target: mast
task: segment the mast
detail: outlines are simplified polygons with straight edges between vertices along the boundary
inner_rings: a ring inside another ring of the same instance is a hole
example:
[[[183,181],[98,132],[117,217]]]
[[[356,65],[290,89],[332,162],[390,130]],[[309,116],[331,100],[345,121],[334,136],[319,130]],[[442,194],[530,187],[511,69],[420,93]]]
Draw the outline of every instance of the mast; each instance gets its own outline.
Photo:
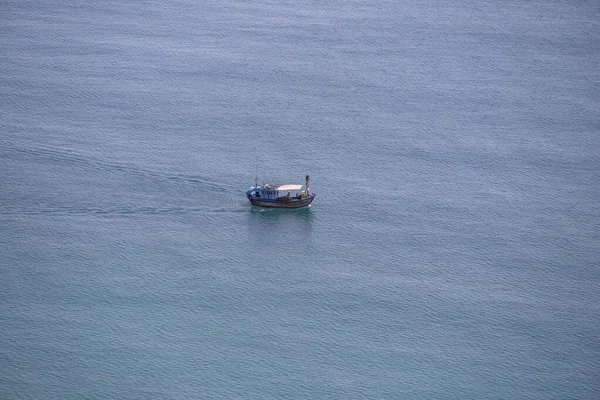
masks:
[[[309,192],[310,179],[309,175],[306,175],[305,180],[306,178],[306,190],[305,188],[306,192],[307,197],[308,196],[310,191]]]
[[[255,185],[255,187],[258,187],[258,165],[256,162],[256,174],[254,179]]]

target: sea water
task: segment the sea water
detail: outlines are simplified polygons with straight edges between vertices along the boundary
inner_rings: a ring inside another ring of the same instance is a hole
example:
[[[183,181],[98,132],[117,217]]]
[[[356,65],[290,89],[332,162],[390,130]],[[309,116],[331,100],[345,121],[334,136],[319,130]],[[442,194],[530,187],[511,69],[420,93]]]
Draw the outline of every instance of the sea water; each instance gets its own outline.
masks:
[[[600,393],[600,11],[596,1],[305,1],[99,1],[7,0],[0,2],[0,399],[597,399]],[[261,182],[301,184],[308,173],[316,198],[310,209],[274,210],[251,207],[244,195],[256,174]]]

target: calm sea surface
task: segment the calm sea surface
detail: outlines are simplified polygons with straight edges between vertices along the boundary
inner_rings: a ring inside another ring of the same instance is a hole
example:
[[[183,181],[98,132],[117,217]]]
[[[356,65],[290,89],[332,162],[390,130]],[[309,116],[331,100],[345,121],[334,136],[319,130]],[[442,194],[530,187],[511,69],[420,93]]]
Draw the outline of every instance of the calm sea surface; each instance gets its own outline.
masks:
[[[599,399],[600,393],[600,9],[597,1],[440,1],[302,1],[116,1],[1,0],[0,5],[0,399]],[[274,184],[301,183],[308,173],[317,196],[309,210],[271,210],[250,207],[244,195],[257,172],[261,181]]]

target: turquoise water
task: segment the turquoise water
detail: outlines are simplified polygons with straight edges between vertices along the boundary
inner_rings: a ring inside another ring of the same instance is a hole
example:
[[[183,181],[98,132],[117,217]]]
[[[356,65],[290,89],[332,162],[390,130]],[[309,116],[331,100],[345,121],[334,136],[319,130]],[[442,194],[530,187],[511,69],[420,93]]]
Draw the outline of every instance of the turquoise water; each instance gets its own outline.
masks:
[[[600,10],[595,2],[426,1],[420,2],[313,1],[243,2],[239,1],[89,2],[5,1],[0,4],[0,393],[1,399],[214,399],[596,399],[600,390],[600,116]],[[271,184],[301,183],[307,173],[317,197],[308,210],[252,209],[244,195],[255,174]]]

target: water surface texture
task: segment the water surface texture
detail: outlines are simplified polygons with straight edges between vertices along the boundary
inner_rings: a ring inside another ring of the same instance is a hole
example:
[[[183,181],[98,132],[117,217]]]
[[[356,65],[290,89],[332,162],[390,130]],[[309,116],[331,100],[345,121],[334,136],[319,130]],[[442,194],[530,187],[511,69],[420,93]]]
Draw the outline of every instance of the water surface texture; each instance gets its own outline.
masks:
[[[597,399],[600,392],[600,11],[597,1],[384,1],[235,1],[104,1],[2,0],[0,4],[0,399]],[[243,195],[257,172],[262,183],[302,183],[308,173],[317,196],[310,208],[296,211],[252,208]]]

